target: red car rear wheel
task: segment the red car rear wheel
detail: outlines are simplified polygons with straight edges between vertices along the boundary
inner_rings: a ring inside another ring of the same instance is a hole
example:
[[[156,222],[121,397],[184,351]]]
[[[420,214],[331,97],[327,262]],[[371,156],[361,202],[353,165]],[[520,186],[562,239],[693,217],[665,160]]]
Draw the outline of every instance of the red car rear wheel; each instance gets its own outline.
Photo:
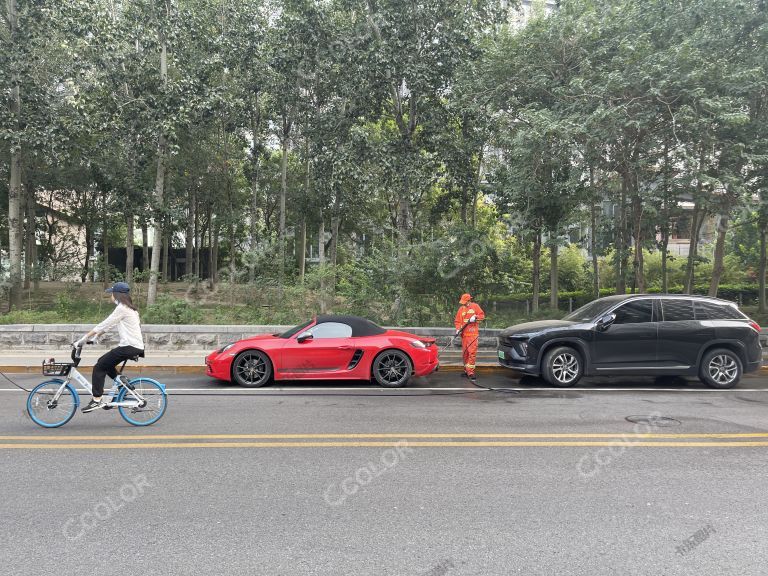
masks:
[[[399,350],[393,349],[382,351],[375,359],[372,368],[373,377],[380,386],[392,388],[401,387],[405,386],[410,378],[413,369],[411,361],[407,354]]]

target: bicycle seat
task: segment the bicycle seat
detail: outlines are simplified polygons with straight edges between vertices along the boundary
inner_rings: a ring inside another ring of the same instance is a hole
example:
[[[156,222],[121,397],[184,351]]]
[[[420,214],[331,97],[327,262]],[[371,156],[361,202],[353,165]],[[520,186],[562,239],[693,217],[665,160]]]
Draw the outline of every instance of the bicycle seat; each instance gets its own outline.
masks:
[[[143,351],[138,354],[129,358],[131,361],[138,362],[139,360],[139,358],[143,358],[145,357],[145,353]]]

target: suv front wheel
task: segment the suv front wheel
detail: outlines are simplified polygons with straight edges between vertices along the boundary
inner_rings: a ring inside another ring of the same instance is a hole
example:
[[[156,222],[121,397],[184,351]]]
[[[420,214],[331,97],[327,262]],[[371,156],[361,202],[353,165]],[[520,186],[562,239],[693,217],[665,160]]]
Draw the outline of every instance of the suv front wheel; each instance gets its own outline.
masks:
[[[709,351],[703,356],[699,372],[699,377],[701,381],[711,388],[722,389],[727,389],[732,388],[738,384],[742,374],[742,363],[738,355],[732,351],[727,349],[714,349]]]
[[[557,346],[547,352],[544,358],[542,368],[542,374],[545,381],[551,385],[559,387],[569,387],[574,385],[581,379],[584,370],[582,357],[575,349],[565,346]]]

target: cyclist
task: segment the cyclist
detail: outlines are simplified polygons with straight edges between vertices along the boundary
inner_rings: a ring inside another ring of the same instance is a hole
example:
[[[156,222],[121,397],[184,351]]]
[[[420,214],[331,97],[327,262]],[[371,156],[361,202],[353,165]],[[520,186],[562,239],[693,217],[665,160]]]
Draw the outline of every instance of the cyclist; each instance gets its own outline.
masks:
[[[141,331],[139,314],[129,295],[130,291],[129,285],[124,282],[118,282],[105,291],[111,294],[111,300],[116,306],[115,310],[103,321],[76,342],[73,346],[80,347],[97,336],[117,326],[119,337],[119,345],[100,357],[93,369],[92,380],[92,400],[82,408],[82,412],[87,413],[107,405],[102,400],[105,378],[108,374],[114,381],[117,375],[116,365],[125,360],[138,355],[143,355],[144,343]]]

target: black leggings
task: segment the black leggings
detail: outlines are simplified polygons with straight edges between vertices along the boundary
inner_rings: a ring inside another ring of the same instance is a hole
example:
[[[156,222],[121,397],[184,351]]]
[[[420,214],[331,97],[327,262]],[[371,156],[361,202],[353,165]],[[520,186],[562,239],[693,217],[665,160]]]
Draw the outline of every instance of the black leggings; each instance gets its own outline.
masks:
[[[111,350],[99,358],[93,369],[92,380],[92,393],[94,397],[101,397],[104,389],[105,378],[108,374],[113,380],[117,375],[116,365],[139,354],[143,353],[143,350],[130,346],[122,346]]]

